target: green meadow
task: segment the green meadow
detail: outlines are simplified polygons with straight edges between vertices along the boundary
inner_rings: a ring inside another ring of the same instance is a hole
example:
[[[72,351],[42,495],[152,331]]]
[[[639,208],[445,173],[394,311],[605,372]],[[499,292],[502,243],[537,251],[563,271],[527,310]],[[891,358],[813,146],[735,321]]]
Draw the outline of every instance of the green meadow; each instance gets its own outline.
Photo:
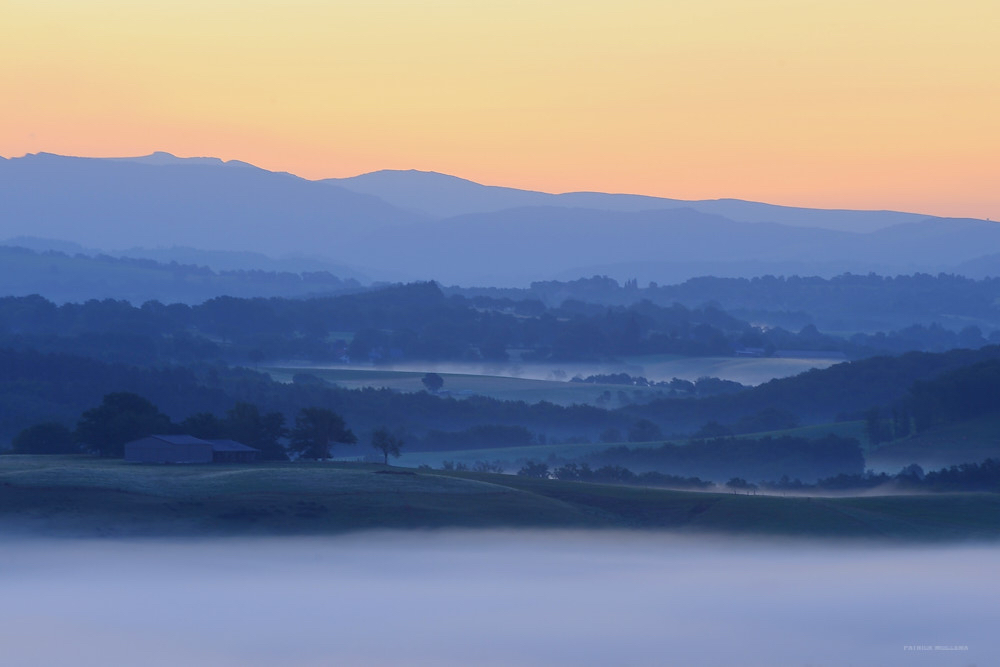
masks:
[[[500,527],[634,529],[797,537],[945,540],[1000,537],[1000,496],[993,494],[951,494],[836,498],[776,496],[681,491],[555,481],[485,473],[425,471],[367,464],[313,463],[234,465],[151,466],[83,457],[40,457],[0,456],[0,523],[9,531],[82,536],[275,535],[328,534],[367,529],[479,528]]]
[[[666,442],[689,444],[690,440],[667,438],[661,440],[646,442],[582,443],[537,444],[529,446],[419,452],[408,452],[404,450],[396,463],[407,466],[427,465],[439,468],[444,460],[471,465],[478,461],[502,461],[512,465],[528,460],[546,461],[551,457],[570,460],[598,453],[613,447],[646,448],[660,447]],[[785,435],[809,438],[820,438],[830,434],[858,439],[864,446],[867,441],[864,421],[851,421],[805,426],[788,429],[740,435],[741,438],[779,437]],[[342,450],[337,453],[345,459],[353,459],[349,450]]]

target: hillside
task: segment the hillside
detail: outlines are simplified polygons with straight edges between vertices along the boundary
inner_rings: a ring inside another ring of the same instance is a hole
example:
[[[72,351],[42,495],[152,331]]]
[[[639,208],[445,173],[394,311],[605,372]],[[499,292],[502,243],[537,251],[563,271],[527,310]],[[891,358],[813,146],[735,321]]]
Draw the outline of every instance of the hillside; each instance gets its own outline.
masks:
[[[978,462],[990,458],[1000,459],[1000,415],[994,414],[940,426],[903,438],[884,443],[866,457],[870,468],[881,471],[894,472],[907,465],[915,463],[927,470],[936,469],[969,462]]]
[[[151,259],[114,257],[103,255],[92,256],[52,251],[38,252],[18,246],[0,245],[0,262],[4,269],[0,276],[0,294],[12,296],[42,295],[55,302],[84,302],[94,298],[124,300],[137,305],[153,300],[169,303],[195,304],[223,295],[235,297],[292,297],[349,292],[361,289],[360,283],[344,272],[337,276],[325,271],[305,272],[267,272],[260,270],[214,270],[202,265],[157,262]]]
[[[1000,358],[1000,346],[992,345],[975,350],[957,349],[942,353],[911,352],[898,356],[881,356],[833,365],[824,369],[813,369],[792,377],[776,379],[737,394],[705,398],[697,401],[659,400],[644,405],[625,408],[622,412],[651,420],[695,427],[724,415],[724,420],[734,420],[744,415],[750,415],[770,407],[778,406],[797,415],[805,423],[827,423],[860,413],[875,406],[887,406],[904,398],[914,383],[981,362]]]

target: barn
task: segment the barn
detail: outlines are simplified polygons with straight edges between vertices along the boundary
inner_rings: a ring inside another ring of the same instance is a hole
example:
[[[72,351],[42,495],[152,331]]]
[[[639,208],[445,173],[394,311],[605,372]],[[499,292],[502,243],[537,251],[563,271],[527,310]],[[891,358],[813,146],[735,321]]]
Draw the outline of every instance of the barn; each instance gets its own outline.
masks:
[[[209,440],[213,447],[213,462],[242,462],[246,463],[256,461],[259,453],[257,449],[232,440]]]
[[[129,462],[150,463],[174,463],[251,462],[256,460],[259,450],[231,440],[206,440],[187,435],[151,435],[125,444],[125,460]]]

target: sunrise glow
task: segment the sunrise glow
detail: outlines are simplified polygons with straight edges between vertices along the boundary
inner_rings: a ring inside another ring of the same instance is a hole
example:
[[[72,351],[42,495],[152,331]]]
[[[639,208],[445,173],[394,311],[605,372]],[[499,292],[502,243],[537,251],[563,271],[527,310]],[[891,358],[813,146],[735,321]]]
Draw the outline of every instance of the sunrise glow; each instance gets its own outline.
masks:
[[[742,0],[487,2],[481,0],[408,2],[235,1],[7,0],[0,11],[0,154],[8,158],[39,151],[86,156],[141,155],[161,150],[184,156],[210,155],[315,178],[346,176],[389,167],[441,171],[485,183],[557,192],[575,190],[625,191],[688,199],[731,197],[802,206],[909,210],[945,215],[1000,219],[1000,56],[995,45],[1000,6],[995,0],[959,0],[955,2]]]

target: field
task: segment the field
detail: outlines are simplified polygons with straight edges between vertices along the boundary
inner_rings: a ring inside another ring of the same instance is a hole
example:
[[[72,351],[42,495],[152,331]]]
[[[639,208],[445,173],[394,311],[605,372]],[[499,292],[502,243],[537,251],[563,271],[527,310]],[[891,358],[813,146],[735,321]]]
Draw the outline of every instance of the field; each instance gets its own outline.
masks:
[[[175,466],[148,466],[82,457],[0,456],[0,521],[7,531],[94,536],[290,534],[327,534],[360,529],[468,527],[634,528],[700,532],[822,537],[889,538],[928,540],[1000,537],[1000,496],[988,494],[955,494],[854,498],[814,498],[691,492],[554,481],[493,474],[427,472],[362,464],[339,463]]]
[[[429,362],[390,366],[343,366],[286,365],[263,368],[275,379],[288,382],[297,373],[308,373],[346,388],[382,387],[405,392],[423,391],[424,387],[420,380],[426,372],[437,372],[445,380],[443,394],[457,397],[483,395],[503,400],[546,401],[562,405],[577,403],[615,407],[622,405],[618,392],[626,392],[629,401],[641,401],[657,394],[658,389],[614,384],[596,384],[568,382],[575,376],[621,373],[645,377],[651,381],[668,381],[675,377],[692,381],[702,377],[716,377],[748,384],[758,384],[774,378],[790,376],[815,368],[824,368],[836,362],[830,359],[790,358],[683,357],[661,355],[629,358],[621,362],[593,363],[515,363],[505,364],[457,363],[437,364]],[[611,402],[602,402],[597,399],[605,390],[611,393]]]
[[[525,460],[547,461],[551,457],[570,460],[597,453],[612,447],[625,446],[630,448],[645,447],[658,447],[667,441],[679,444],[686,444],[691,441],[667,438],[663,440],[648,442],[542,444],[519,447],[507,447],[491,449],[477,449],[419,452],[403,452],[397,464],[414,467],[422,465],[440,467],[444,460],[471,465],[478,461],[500,461],[515,469]],[[809,438],[819,438],[831,434],[859,439],[863,447],[867,441],[864,432],[864,422],[852,421],[799,427],[790,429],[741,435],[741,438],[779,437],[785,435]],[[344,459],[352,458],[345,454]]]
[[[616,407],[622,403],[617,400],[617,392],[624,389],[633,399],[637,395],[644,397],[655,395],[655,389],[616,385],[603,385],[496,375],[453,373],[440,373],[444,381],[444,387],[439,395],[460,398],[476,395],[487,396],[501,400],[516,400],[534,403],[545,400],[560,405],[582,404],[601,405],[597,399],[605,390],[610,391],[613,397],[612,401],[603,405]],[[421,380],[426,372],[389,370],[370,368],[318,368],[298,369],[283,367],[264,369],[277,381],[289,381],[296,372],[306,372],[342,387],[352,389],[371,387],[390,389],[403,392],[416,392],[426,390]]]
[[[1000,417],[990,416],[936,428],[923,433],[883,444],[868,457],[870,467],[879,471],[894,472],[907,465],[914,463],[921,465],[925,470],[936,469],[969,462],[980,462],[988,458],[1000,459]]]

